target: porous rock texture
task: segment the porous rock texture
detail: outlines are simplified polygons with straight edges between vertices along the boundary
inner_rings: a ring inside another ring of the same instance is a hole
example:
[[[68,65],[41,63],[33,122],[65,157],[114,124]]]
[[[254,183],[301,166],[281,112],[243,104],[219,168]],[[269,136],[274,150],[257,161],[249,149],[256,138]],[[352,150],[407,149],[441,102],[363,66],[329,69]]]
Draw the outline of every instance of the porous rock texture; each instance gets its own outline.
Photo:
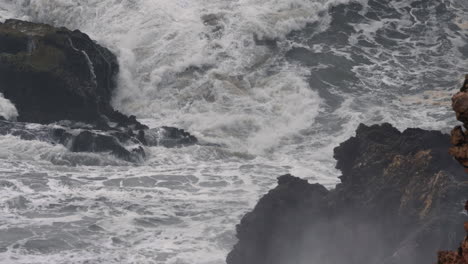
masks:
[[[318,184],[312,184],[289,175],[278,178],[278,186],[262,198],[252,212],[248,212],[237,227],[238,242],[227,258],[227,264],[308,264],[312,263],[331,264],[368,264],[397,263],[402,264],[433,263],[438,251],[455,247],[462,238],[459,229],[465,217],[459,212],[468,191],[468,184],[462,168],[447,153],[450,143],[450,137],[437,131],[427,131],[419,129],[408,129],[402,132],[388,124],[370,126],[360,125],[355,136],[338,146],[334,151],[338,169],[342,170],[341,183],[333,190],[328,190]]]
[[[462,87],[459,92],[452,97],[452,107],[456,114],[457,119],[463,123],[463,126],[457,126],[452,130],[451,135],[451,142],[453,146],[450,149],[450,154],[457,159],[464,168],[468,173],[468,138],[466,134],[466,129],[468,129],[468,75],[465,76],[465,81]]]

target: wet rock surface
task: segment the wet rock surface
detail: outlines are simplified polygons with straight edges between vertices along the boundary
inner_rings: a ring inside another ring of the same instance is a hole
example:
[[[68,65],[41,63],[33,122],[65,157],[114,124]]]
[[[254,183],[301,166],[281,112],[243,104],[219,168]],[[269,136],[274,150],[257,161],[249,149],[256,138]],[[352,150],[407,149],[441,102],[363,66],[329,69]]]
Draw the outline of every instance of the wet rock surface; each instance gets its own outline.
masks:
[[[152,147],[156,146],[169,147],[182,147],[197,144],[198,140],[193,136],[183,130],[171,127],[164,127],[155,129],[139,130],[136,135],[133,130],[120,130],[116,129],[104,130],[95,130],[85,124],[65,122],[52,125],[44,125],[16,122],[4,121],[0,120],[0,135],[11,135],[19,137],[24,140],[37,140],[47,142],[53,144],[60,144],[66,146],[71,152],[105,152],[110,153],[124,160],[132,162],[143,161],[146,155],[144,147]]]
[[[97,44],[85,34],[77,30],[71,31],[65,28],[56,28],[48,25],[15,20],[8,20],[0,26],[0,88],[0,92],[15,105],[19,113],[18,120],[26,122],[47,123],[63,120],[69,120],[89,122],[97,122],[105,116],[113,121],[127,125],[142,125],[127,117],[123,117],[114,111],[110,104],[111,95],[116,86],[115,77],[119,69],[116,57],[107,49]]]
[[[450,137],[437,131],[427,131],[419,129],[408,129],[402,132],[388,124],[370,126],[360,125],[355,135],[334,150],[338,169],[342,170],[341,183],[333,190],[328,191],[322,186],[287,175],[278,178],[278,186],[262,198],[253,211],[245,215],[237,229],[239,241],[227,258],[228,264],[339,263],[432,263],[439,249],[455,247],[462,238],[459,229],[466,217],[459,210],[468,192],[468,184],[463,170],[447,153],[450,143]]]

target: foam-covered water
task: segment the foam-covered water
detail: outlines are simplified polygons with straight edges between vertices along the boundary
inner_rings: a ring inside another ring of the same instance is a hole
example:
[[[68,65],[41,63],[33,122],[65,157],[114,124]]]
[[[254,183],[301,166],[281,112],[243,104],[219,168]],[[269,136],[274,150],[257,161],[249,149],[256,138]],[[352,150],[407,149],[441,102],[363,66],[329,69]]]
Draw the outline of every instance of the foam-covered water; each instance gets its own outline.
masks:
[[[1,116],[8,120],[13,120],[17,118],[18,114],[16,107],[12,104],[10,100],[4,98],[3,94],[1,92],[0,95],[0,116]]]
[[[255,204],[258,197],[274,185],[277,176],[288,172],[333,187],[340,173],[334,169],[333,148],[352,135],[359,122],[371,123],[390,122],[402,129],[415,126],[433,129],[447,129],[454,121],[450,108],[450,98],[467,66],[467,23],[468,6],[464,0],[442,1],[425,1],[265,0],[173,0],[76,0],[0,0],[0,19],[17,18],[80,29],[113,51],[120,60],[119,86],[114,96],[113,106],[129,114],[134,114],[151,127],[166,125],[184,128],[203,141],[217,144],[176,149],[150,148],[148,159],[142,164],[135,165],[102,154],[70,153],[66,148],[35,141],[24,141],[12,136],[0,136],[0,263],[182,263],[213,264],[224,263],[225,256],[235,242],[234,229],[241,216]]]

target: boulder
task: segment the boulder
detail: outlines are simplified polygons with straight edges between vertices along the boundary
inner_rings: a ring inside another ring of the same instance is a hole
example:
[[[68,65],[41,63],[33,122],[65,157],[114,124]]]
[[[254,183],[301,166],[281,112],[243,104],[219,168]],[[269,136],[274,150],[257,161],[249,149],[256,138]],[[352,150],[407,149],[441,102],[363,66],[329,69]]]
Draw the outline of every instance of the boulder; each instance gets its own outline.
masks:
[[[15,105],[19,115],[17,120],[23,122],[50,123],[62,120],[71,120],[92,123],[100,123],[109,120],[123,126],[134,126],[138,129],[146,128],[134,118],[130,118],[114,110],[110,104],[112,94],[116,87],[115,77],[119,69],[115,55],[89,38],[89,36],[77,30],[72,31],[65,28],[57,28],[49,25],[15,20],[8,20],[0,24],[0,92]]]
[[[447,153],[450,143],[450,137],[437,131],[427,131],[419,129],[408,129],[402,132],[388,124],[370,126],[360,125],[355,136],[338,146],[334,151],[338,169],[342,170],[341,183],[329,191],[322,186],[287,175],[279,178],[277,187],[264,196],[253,210],[244,217],[237,229],[238,242],[227,258],[227,264],[308,264],[312,263],[333,264],[343,263],[351,264],[397,263],[401,264],[432,263],[438,250],[455,246],[463,235],[458,232],[464,218],[459,209],[468,192],[468,184],[463,170]]]

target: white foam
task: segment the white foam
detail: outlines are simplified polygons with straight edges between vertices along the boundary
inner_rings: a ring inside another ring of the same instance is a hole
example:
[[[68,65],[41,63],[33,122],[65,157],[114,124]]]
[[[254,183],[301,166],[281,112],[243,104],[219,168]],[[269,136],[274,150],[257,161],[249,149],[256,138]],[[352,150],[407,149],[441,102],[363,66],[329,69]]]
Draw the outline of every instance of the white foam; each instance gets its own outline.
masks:
[[[0,156],[0,165],[6,172],[2,175],[13,181],[27,172],[47,172],[49,190],[36,192],[18,179],[15,183],[20,187],[12,195],[23,195],[32,202],[32,212],[50,211],[48,205],[67,204],[83,206],[86,210],[75,212],[81,219],[54,216],[60,222],[73,222],[63,233],[76,232],[90,247],[56,253],[33,255],[11,248],[0,256],[18,263],[61,263],[67,262],[132,263],[184,263],[215,264],[224,263],[224,258],[234,242],[234,228],[243,214],[254,206],[259,196],[275,185],[275,177],[288,172],[333,188],[340,172],[334,169],[333,148],[351,136],[360,122],[371,124],[389,121],[401,129],[412,126],[436,129],[450,126],[449,106],[438,103],[447,100],[453,88],[421,87],[419,79],[413,77],[441,75],[451,78],[467,66],[455,48],[442,52],[438,51],[439,26],[427,29],[426,34],[399,41],[395,49],[357,47],[370,63],[352,69],[361,82],[357,87],[330,87],[326,92],[344,100],[339,106],[330,106],[309,84],[307,78],[311,71],[329,68],[324,64],[309,68],[286,61],[283,54],[291,47],[302,47],[316,53],[329,52],[350,60],[353,47],[316,44],[309,48],[308,39],[296,43],[285,39],[289,31],[300,29],[308,22],[320,20],[319,31],[327,28],[330,18],[319,14],[330,5],[346,1],[270,0],[181,0],[167,1],[145,0],[73,0],[16,1],[2,1],[12,12],[6,16],[50,23],[84,31],[116,53],[120,62],[119,87],[114,99],[114,106],[128,113],[136,114],[152,127],[173,125],[184,128],[205,142],[217,143],[222,146],[194,146],[180,149],[150,148],[146,163],[135,166],[104,155],[70,153],[65,148],[35,141],[27,142],[11,136],[0,137],[0,145],[6,149]],[[396,25],[398,30],[413,26],[410,15],[404,15],[402,20],[387,19],[355,25],[356,33],[349,37],[352,45],[363,39],[375,44],[376,32]],[[12,226],[35,227],[44,221],[18,217],[17,212],[9,211],[4,222]],[[81,221],[96,223],[107,231],[96,236],[80,233],[88,227]],[[447,32],[450,43],[462,47],[467,43],[461,35]],[[142,227],[134,222],[143,216],[156,219],[157,224]],[[412,1],[395,1],[390,4],[403,12]],[[262,41],[276,39],[276,45],[254,45],[256,39]],[[120,245],[112,243],[111,237],[117,237],[124,241]],[[60,177],[72,180],[72,184],[64,186]],[[203,15],[211,15],[212,20],[203,23]],[[452,0],[463,8],[465,0]],[[438,62],[449,63],[443,68],[439,67]],[[175,218],[173,224],[163,224]],[[464,11],[457,17],[464,17]]]
[[[18,118],[18,113],[16,108],[10,100],[4,98],[2,93],[0,93],[0,116],[3,116],[5,119],[10,120],[16,120],[17,116]]]
[[[276,59],[281,56],[281,51],[254,44],[255,39],[278,39],[280,47],[286,34],[304,27],[306,23],[320,20],[319,14],[334,4],[348,2],[344,0],[323,0],[317,1],[299,0],[279,1],[275,0],[203,1],[134,1],[94,0],[68,1],[63,0],[18,1],[16,6],[19,13],[29,15],[32,20],[78,28],[110,47],[117,53],[121,64],[120,87],[113,104],[122,111],[142,117],[149,117],[159,120],[160,125],[176,125],[181,126],[199,135],[226,141],[226,129],[238,130],[238,135],[229,135],[233,139],[225,143],[236,148],[256,152],[269,148],[272,143],[308,127],[319,108],[320,100],[317,94],[310,90],[302,71]],[[191,73],[185,71],[190,67],[208,67],[206,71]],[[212,15],[214,19],[204,23],[202,16]],[[277,73],[271,77],[267,70],[272,70]]]

